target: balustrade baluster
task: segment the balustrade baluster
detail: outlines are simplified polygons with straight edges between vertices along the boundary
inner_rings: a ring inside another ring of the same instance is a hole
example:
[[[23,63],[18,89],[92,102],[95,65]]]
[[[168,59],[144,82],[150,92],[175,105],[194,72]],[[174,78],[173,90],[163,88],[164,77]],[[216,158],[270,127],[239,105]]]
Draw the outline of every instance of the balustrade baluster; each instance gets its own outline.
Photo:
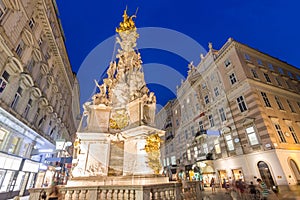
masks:
[[[112,199],[112,194],[113,190],[111,189],[109,189],[107,195],[107,199],[110,200]]]
[[[66,195],[67,191],[65,190],[61,190],[63,191],[60,191],[62,199],[63,200],[65,200]]]
[[[107,198],[107,192],[109,192],[105,189],[103,190],[102,191],[101,196],[101,200],[106,200]]]
[[[118,200],[118,192],[119,190],[117,188],[113,190],[113,200]]]
[[[123,200],[124,198],[124,190],[122,189],[120,189],[118,195],[118,200]]]
[[[73,199],[78,200],[79,200],[79,196],[81,191],[80,190],[76,190],[75,193],[75,198]]]
[[[129,192],[130,198],[128,199],[132,200],[135,200],[135,191],[134,190],[130,190],[130,194]]]
[[[162,199],[166,199],[166,191],[163,189],[161,189],[159,193],[159,194],[160,197],[158,198]]]
[[[101,196],[102,190],[99,188],[97,191],[97,200],[101,200]]]
[[[74,190],[69,190],[68,193],[68,199],[71,200],[73,199],[72,196],[74,192]]]
[[[125,198],[124,199],[128,200],[129,198],[129,190],[127,188],[125,191]]]
[[[82,190],[81,193],[81,200],[86,200],[86,193],[89,191],[87,190]]]

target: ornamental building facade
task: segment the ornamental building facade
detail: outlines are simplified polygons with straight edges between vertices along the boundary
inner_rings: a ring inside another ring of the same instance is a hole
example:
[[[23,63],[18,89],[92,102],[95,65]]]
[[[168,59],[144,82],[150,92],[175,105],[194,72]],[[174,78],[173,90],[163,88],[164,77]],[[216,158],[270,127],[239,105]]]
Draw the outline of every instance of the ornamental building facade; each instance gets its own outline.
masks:
[[[76,75],[72,72],[64,42],[64,34],[58,16],[58,11],[55,1],[47,0],[24,0],[20,1],[0,0],[0,161],[0,199],[27,194],[28,189],[35,186],[39,188],[45,179],[45,173],[42,169],[41,164],[46,158],[56,156],[51,151],[55,150],[55,141],[62,139],[73,142],[78,124],[77,118],[80,113],[79,100],[79,87]],[[48,169],[44,166],[44,170]]]
[[[213,176],[220,182],[221,180],[240,179],[248,183],[258,177],[262,178],[269,187],[277,186],[282,190],[294,189],[300,181],[300,70],[285,62],[229,38],[220,50],[214,50],[211,43],[207,55],[201,55],[201,62],[196,66],[190,64],[188,76],[177,89],[177,99],[178,105],[174,104],[172,110],[173,126],[180,124],[173,131],[173,141],[167,141],[176,147],[176,163],[178,167],[183,166],[187,170],[196,166],[200,167],[202,172],[204,181],[208,181]],[[169,160],[168,154],[164,153],[162,159]],[[166,148],[163,152],[169,152]],[[177,113],[182,113],[179,117]]]

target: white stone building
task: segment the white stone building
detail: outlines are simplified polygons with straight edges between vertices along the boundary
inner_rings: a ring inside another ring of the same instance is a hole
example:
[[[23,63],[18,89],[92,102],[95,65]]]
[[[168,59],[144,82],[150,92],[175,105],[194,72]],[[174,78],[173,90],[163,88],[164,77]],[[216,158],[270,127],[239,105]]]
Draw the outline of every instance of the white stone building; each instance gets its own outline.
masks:
[[[207,55],[201,55],[201,62],[196,66],[190,65],[189,75],[177,90],[178,106],[174,106],[173,113],[180,108],[180,125],[175,132],[175,136],[177,157],[183,162],[185,166],[199,164],[208,158],[202,156],[210,152],[213,158],[212,175],[216,177],[218,181],[225,179],[242,179],[246,182],[252,181],[257,177],[262,178],[269,187],[276,185],[282,190],[295,188],[300,181],[299,163],[300,157],[300,70],[278,59],[240,43],[230,38],[220,50],[214,50],[211,43]],[[203,140],[199,136],[207,134],[220,135],[213,139]],[[208,150],[203,150],[206,145]]]
[[[27,194],[27,190],[33,186],[40,187],[44,178],[45,171],[41,171],[40,164],[47,156],[53,156],[49,152],[55,149],[55,141],[60,138],[73,142],[78,123],[77,117],[80,113],[79,102],[79,86],[75,75],[72,71],[64,43],[64,35],[59,21],[57,8],[55,1],[47,0],[0,0],[0,161],[0,199],[6,199],[14,196]]]

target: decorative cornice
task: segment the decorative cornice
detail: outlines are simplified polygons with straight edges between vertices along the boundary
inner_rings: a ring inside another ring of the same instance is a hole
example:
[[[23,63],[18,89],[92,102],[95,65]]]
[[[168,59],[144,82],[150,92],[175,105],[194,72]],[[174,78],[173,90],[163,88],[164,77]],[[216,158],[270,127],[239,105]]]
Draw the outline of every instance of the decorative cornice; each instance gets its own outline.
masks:
[[[70,66],[65,66],[65,65],[61,56],[59,48],[56,42],[56,39],[54,35],[49,21],[48,18],[46,10],[47,10],[47,6],[45,5],[45,1],[41,0],[38,0],[37,7],[37,11],[40,19],[41,19],[44,30],[45,36],[48,40],[49,41],[49,45],[52,51],[57,63],[64,75],[66,80],[65,79],[67,86],[68,86],[70,91],[72,91],[72,87],[70,82],[69,77],[65,69],[65,68]]]

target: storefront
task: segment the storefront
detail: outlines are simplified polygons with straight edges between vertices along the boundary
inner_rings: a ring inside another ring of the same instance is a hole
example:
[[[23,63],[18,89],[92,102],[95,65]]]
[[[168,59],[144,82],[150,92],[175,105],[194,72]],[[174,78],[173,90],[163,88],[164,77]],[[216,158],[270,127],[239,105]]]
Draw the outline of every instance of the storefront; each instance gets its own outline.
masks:
[[[213,178],[211,177],[217,178],[219,178],[215,176],[215,171],[213,165],[213,161],[211,160],[204,160],[202,161],[198,161],[196,164],[200,169],[202,176],[204,187],[208,187],[210,184],[210,180]]]
[[[12,196],[21,195],[26,194],[26,190],[32,187],[34,183],[35,174],[37,173],[38,169],[39,163],[29,160],[3,153],[0,153],[0,161],[1,159],[0,166],[0,199],[10,198]]]

